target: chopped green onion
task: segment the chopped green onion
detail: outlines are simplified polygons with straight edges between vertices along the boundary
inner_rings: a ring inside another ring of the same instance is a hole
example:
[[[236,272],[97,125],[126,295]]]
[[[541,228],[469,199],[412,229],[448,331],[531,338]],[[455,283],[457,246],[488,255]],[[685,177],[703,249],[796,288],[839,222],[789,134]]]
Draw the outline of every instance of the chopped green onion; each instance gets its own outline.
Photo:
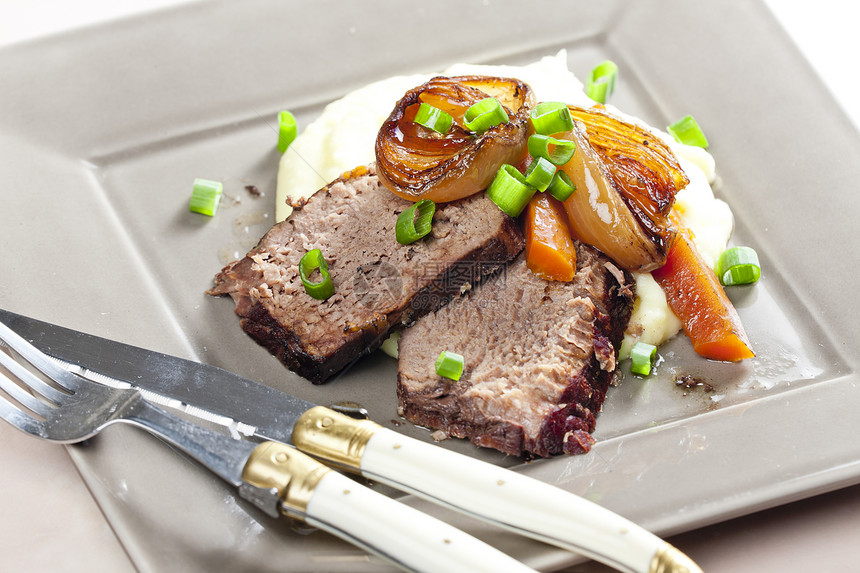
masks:
[[[380,350],[392,358],[397,359],[399,354],[398,348],[398,344],[400,336],[400,331],[392,332],[381,345]]]
[[[431,231],[432,225],[432,219],[435,212],[435,204],[432,200],[422,199],[401,212],[397,219],[395,227],[396,239],[400,244],[409,244],[418,240],[425,236]]]
[[[441,134],[445,134],[451,127],[453,123],[453,117],[446,112],[430,105],[426,103],[421,103],[418,111],[415,116],[414,121],[419,124]]]
[[[328,266],[320,250],[314,249],[304,254],[299,263],[299,274],[306,291],[311,297],[321,300],[325,300],[334,294],[335,289],[328,270]],[[314,282],[309,279],[315,270],[318,270],[322,278],[319,282]]]
[[[670,134],[679,142],[683,144],[705,148],[709,145],[707,139],[695,119],[690,115],[688,115],[678,121],[666,127]]]
[[[503,211],[513,217],[519,216],[537,190],[528,185],[522,174],[512,165],[504,164],[497,173],[493,181],[487,189],[487,196]]]
[[[292,113],[288,111],[280,111],[278,118],[279,126],[278,149],[281,153],[284,153],[291,143],[295,140],[297,133],[297,127],[296,120]]]
[[[189,204],[189,211],[211,216],[214,216],[220,203],[223,188],[222,183],[203,179],[195,179],[191,198]]]
[[[471,106],[465,113],[463,118],[465,127],[469,130],[478,133],[482,133],[495,126],[509,121],[508,116],[501,104],[496,98],[489,97],[482,100]]]
[[[524,175],[526,183],[530,186],[541,192],[545,191],[551,183],[556,170],[556,166],[546,159],[539,156],[531,162]]]
[[[541,102],[536,105],[531,112],[530,115],[536,133],[543,135],[550,135],[571,130],[573,127],[573,120],[569,109],[566,104],[559,102]]]
[[[435,363],[435,367],[436,373],[440,376],[454,380],[459,380],[462,374],[464,367],[464,356],[447,350],[440,353]]]
[[[740,246],[728,249],[719,256],[715,271],[721,283],[725,286],[752,284],[759,280],[761,272],[758,256],[753,248]]]
[[[560,201],[564,201],[570,197],[576,189],[576,187],[572,182],[567,173],[561,170],[557,170],[547,190],[554,198]]]
[[[609,96],[613,93],[618,72],[618,68],[616,64],[610,60],[606,60],[595,67],[591,72],[588,78],[586,88],[586,94],[593,100],[600,103],[606,103]]]
[[[558,139],[542,134],[534,134],[529,137],[528,142],[528,151],[531,156],[536,158],[541,157],[546,159],[556,166],[564,165],[572,158],[575,151],[575,142],[568,140]]]
[[[633,347],[630,354],[632,362],[631,367],[631,372],[644,376],[649,376],[656,360],[656,346],[641,342],[637,342]]]

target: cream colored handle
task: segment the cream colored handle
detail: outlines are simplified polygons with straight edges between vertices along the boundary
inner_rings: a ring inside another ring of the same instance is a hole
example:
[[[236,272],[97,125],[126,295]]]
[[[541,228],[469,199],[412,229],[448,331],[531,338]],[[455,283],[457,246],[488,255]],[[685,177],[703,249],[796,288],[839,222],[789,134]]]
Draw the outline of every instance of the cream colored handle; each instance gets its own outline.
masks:
[[[374,491],[332,470],[304,453],[278,442],[262,442],[251,452],[242,475],[245,484],[262,491],[269,491],[280,500],[280,512],[333,534],[389,561],[407,571],[434,573],[439,571],[454,572],[535,572],[518,561],[460,530],[437,519]],[[330,415],[323,409],[323,416]]]
[[[466,533],[428,515],[371,490],[336,472],[329,472],[318,483],[307,506],[305,521],[309,524],[329,532],[381,557],[408,571],[433,573],[440,572],[535,572],[516,560]]]
[[[380,427],[366,443],[360,462],[361,475],[464,512],[519,533],[593,558],[622,571],[637,573],[660,572],[693,573],[702,571],[689,558],[661,539],[630,521],[598,505],[560,489],[520,474],[419,441]]]

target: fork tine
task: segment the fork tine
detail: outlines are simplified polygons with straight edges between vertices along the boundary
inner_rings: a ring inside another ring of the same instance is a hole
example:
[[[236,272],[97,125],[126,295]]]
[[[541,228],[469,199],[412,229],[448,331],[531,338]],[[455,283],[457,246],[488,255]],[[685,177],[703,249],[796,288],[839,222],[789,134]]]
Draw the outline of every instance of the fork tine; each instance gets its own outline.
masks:
[[[3,396],[0,394],[0,416],[5,420],[14,426],[34,436],[45,437],[45,423],[33,417],[16,407]],[[0,372],[0,382],[8,379],[4,373]],[[10,380],[9,382],[14,385]]]
[[[25,390],[11,379],[0,371],[0,388],[21,405],[41,416],[46,416],[55,406],[45,403]],[[32,389],[29,378],[37,378],[33,374],[24,368],[5,353],[0,351],[0,363],[8,369],[10,373]]]
[[[40,379],[34,374],[28,370],[13,357],[4,352],[0,352],[0,363],[5,367],[16,377],[33,390],[37,392],[55,404],[59,404],[68,399],[68,395],[54,388]],[[27,404],[16,395],[14,397],[25,405],[38,413],[43,413]],[[20,389],[17,384],[7,378],[9,384]],[[11,395],[15,391],[10,391],[4,385],[4,389]],[[22,389],[22,393],[27,394]]]
[[[0,320],[0,340],[38,370],[60,385],[73,392],[79,387],[78,377],[70,373],[47,356],[6,325]],[[38,391],[50,399],[59,402],[65,395],[36,378]],[[55,395],[51,395],[52,390]]]

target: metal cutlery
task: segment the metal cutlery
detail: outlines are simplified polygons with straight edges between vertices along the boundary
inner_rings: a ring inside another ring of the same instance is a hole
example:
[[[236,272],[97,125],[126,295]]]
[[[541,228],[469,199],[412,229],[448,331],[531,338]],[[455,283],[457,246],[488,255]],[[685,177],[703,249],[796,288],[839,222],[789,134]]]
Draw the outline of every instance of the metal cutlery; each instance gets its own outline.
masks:
[[[0,323],[5,323],[47,354],[61,361],[68,369],[103,384],[136,388],[145,403],[163,404],[225,427],[240,444],[245,439],[269,441],[272,456],[297,454],[287,443],[329,464],[453,508],[518,533],[597,559],[622,571],[664,573],[701,571],[688,557],[663,540],[617,514],[570,493],[509,470],[504,469],[396,433],[369,420],[359,420],[278,391],[218,368],[115,342],[0,310]],[[249,486],[233,483],[239,487],[242,495],[271,513],[274,506],[266,491],[270,484]],[[8,337],[9,329],[3,329],[0,338]]]
[[[123,422],[142,428],[180,449],[276,516],[282,513],[334,534],[409,571],[534,571],[528,567],[469,535],[434,518],[366,488],[291,447],[275,442],[256,443],[206,429],[167,412],[144,399],[138,389],[108,387],[70,372],[36,349],[1,323],[0,340],[38,371],[33,372],[11,354],[0,350],[0,363],[9,375],[0,370],[0,386],[9,398],[0,395],[0,417],[33,436],[60,443],[75,443],[88,439],[114,423]],[[41,379],[37,372],[47,377],[51,383]]]

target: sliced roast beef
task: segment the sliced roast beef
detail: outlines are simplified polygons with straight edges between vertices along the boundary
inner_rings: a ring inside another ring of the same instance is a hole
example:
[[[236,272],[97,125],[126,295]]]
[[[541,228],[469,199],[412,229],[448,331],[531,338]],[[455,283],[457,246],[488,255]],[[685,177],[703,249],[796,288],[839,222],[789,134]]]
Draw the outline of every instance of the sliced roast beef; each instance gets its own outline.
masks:
[[[372,165],[344,175],[299,205],[288,219],[275,225],[245,257],[228,265],[216,276],[210,295],[231,295],[243,329],[295,372],[317,384],[325,381],[361,356],[379,347],[391,330],[439,308],[512,260],[524,248],[524,239],[516,221],[507,216],[482,193],[437,207],[430,236],[404,247],[395,240],[395,224],[398,214],[412,204],[394,195],[379,182]],[[307,294],[299,277],[298,264],[304,253],[316,248],[321,249],[335,286],[335,294],[325,301],[316,300]]]
[[[403,331],[399,343],[398,397],[402,415],[411,421],[514,455],[532,454],[546,457],[563,452],[573,454],[588,451],[593,443],[591,432],[616,368],[617,352],[632,309],[633,279],[594,248],[577,243],[577,273],[570,283],[543,280],[529,271],[523,257],[473,291],[417,321],[415,325]],[[465,369],[459,381],[443,378],[435,373],[434,362],[443,349],[459,353],[465,357]]]

